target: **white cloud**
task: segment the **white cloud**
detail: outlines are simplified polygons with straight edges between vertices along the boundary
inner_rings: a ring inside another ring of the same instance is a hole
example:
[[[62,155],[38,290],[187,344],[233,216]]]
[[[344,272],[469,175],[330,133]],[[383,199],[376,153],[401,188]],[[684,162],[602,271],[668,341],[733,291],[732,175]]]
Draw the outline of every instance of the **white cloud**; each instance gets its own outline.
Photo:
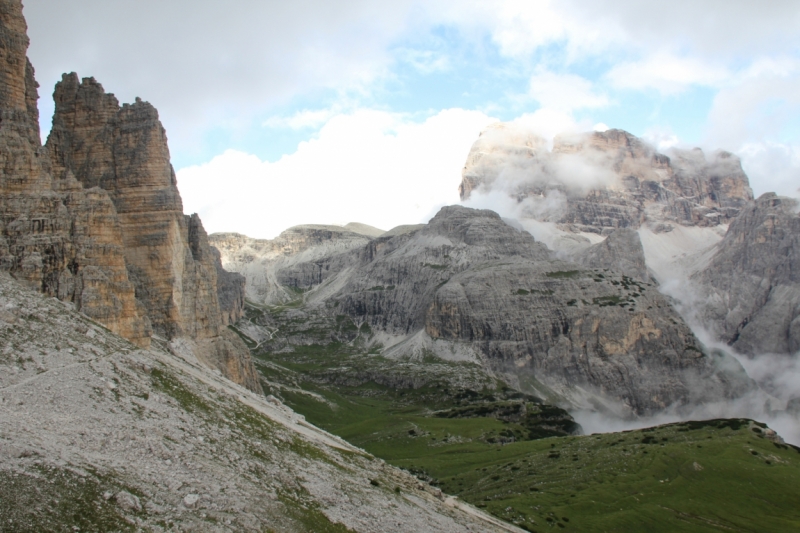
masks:
[[[800,111],[800,61],[787,61],[763,60],[757,62],[717,93],[714,99],[708,119],[708,140],[720,146],[736,146],[748,142],[758,142],[768,139],[779,140],[783,128],[794,124],[796,128]]]
[[[559,111],[569,112],[576,109],[589,108],[600,108],[609,105],[609,100],[605,95],[595,92],[592,82],[580,76],[572,74],[560,74],[539,68],[530,80],[530,95],[544,107]]]
[[[337,115],[328,121],[315,139],[300,144],[296,152],[275,162],[263,162],[255,156],[233,151],[226,152],[206,164],[182,169],[177,174],[186,212],[198,211],[208,232],[235,231],[257,237],[272,237],[290,226],[311,223],[342,223],[357,221],[387,229],[400,224],[425,222],[442,205],[457,203],[460,172],[470,147],[484,127],[494,120],[481,113],[457,109],[445,110],[421,122],[413,121],[402,115],[363,109],[347,114]]]
[[[666,53],[657,53],[642,60],[618,64],[608,72],[607,77],[612,84],[618,88],[640,90],[655,89],[665,94],[673,94],[678,93],[693,85],[708,86],[717,86],[729,79],[731,75],[726,67],[707,63],[700,59],[689,57],[680,57]]]
[[[741,158],[743,167],[750,179],[754,194],[758,196],[766,192],[775,192],[781,195],[800,198],[800,145],[795,145],[771,142],[761,142],[757,143],[748,143],[742,146],[737,152]]]
[[[515,125],[530,131],[545,139],[552,148],[552,138],[561,133],[569,133],[583,131],[590,129],[591,123],[577,123],[571,114],[563,111],[550,108],[542,108],[534,112],[524,114],[511,121]]]

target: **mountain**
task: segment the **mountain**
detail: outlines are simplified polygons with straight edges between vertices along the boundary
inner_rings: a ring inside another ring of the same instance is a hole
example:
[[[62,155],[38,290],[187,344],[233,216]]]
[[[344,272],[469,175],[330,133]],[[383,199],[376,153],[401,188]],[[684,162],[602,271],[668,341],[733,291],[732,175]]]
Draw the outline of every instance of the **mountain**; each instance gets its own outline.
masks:
[[[606,235],[617,228],[637,229],[645,224],[663,231],[674,225],[706,227],[729,223],[753,197],[747,178],[737,157],[729,152],[718,152],[709,158],[700,150],[672,150],[669,155],[660,153],[645,142],[622,130],[556,136],[549,151],[546,141],[532,133],[507,124],[499,123],[487,128],[472,146],[463,170],[459,189],[462,201],[477,193],[501,190],[523,204],[523,213],[536,219],[556,223],[568,231]]]
[[[197,215],[185,216],[170,162],[166,136],[155,109],[141,100],[122,106],[91,77],[79,82],[77,74],[66,74],[56,88],[53,127],[46,146],[42,148],[38,130],[37,89],[33,69],[26,57],[28,39],[20,1],[6,0],[0,13],[3,37],[0,47],[4,58],[0,92],[3,119],[0,125],[0,149],[3,161],[0,188],[0,266],[35,290],[75,303],[78,309],[138,345],[147,348],[153,339],[196,352],[198,357],[230,378],[255,390],[260,390],[257,374],[245,345],[225,326],[242,315],[244,281],[237,274],[224,272]]]
[[[561,260],[528,233],[509,226],[494,212],[446,206],[423,228],[381,237],[345,252],[328,244],[306,249],[270,273],[278,284],[303,295],[296,319],[323,329],[326,318],[343,317],[370,332],[368,341],[385,357],[393,359],[420,358],[429,353],[440,360],[469,362],[523,391],[564,405],[642,415],[672,407],[737,397],[752,386],[742,371],[728,370],[726,356],[706,350],[651,282],[641,280],[641,263],[635,278],[606,269],[596,269]],[[276,323],[266,328],[286,331],[286,325]],[[273,339],[274,334],[251,334],[260,339]],[[312,251],[315,258],[303,262],[301,256]],[[246,334],[252,328],[242,321],[238,325]]]
[[[5,345],[0,364],[0,531],[281,531],[373,532],[382,531],[519,531],[455,499],[314,426],[273,397],[267,398],[229,381],[188,355],[185,360],[156,346],[140,349],[74,309],[72,305],[28,290],[4,273],[0,273],[0,331]]]
[[[328,225],[306,225],[289,228],[273,240],[255,239],[236,233],[217,233],[209,236],[210,243],[219,250],[224,267],[240,274],[246,279],[246,296],[252,302],[269,305],[292,299],[293,295],[290,290],[281,284],[278,276],[281,271],[299,263],[310,262],[362,246],[369,242],[375,235],[383,232],[362,224],[352,223],[345,227]]]
[[[533,233],[543,232],[549,244],[575,261],[588,266],[610,268],[639,279],[652,276],[681,302],[681,308],[688,318],[710,331],[711,337],[750,357],[762,353],[791,354],[800,351],[800,294],[796,272],[800,269],[800,259],[795,251],[800,237],[796,200],[765,194],[755,201],[738,157],[725,151],[707,156],[699,150],[671,150],[662,154],[642,140],[620,130],[556,137],[550,150],[544,141],[531,133],[507,124],[498,124],[488,128],[474,144],[467,159],[460,188],[463,199],[500,193],[519,202],[515,214]],[[634,239],[632,231],[637,231],[645,257],[644,265],[638,259],[638,246],[632,242],[619,250],[620,228],[628,232],[627,240]]]
[[[732,222],[723,240],[705,253],[705,261],[691,279],[699,288],[700,292],[693,301],[698,317],[720,339],[740,352],[750,355],[762,353],[793,354],[800,351],[800,219],[797,200],[768,193],[761,196]]]

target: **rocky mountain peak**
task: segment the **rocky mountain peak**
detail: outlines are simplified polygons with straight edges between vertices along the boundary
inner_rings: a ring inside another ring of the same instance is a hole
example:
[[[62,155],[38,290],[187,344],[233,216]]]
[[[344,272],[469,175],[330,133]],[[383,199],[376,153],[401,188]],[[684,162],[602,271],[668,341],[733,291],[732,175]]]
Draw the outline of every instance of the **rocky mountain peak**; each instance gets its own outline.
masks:
[[[607,235],[618,228],[628,227],[637,229],[644,224],[674,223],[686,226],[714,226],[730,222],[753,197],[748,180],[737,157],[725,151],[706,156],[701,150],[672,150],[665,154],[628,132],[616,129],[600,132],[558,135],[551,150],[533,134],[509,125],[495,126],[477,140],[471,150],[462,174],[460,190],[462,201],[474,194],[486,194],[492,191],[501,192],[517,200],[524,217],[558,224],[566,231]]]
[[[31,288],[73,303],[79,310],[137,345],[149,347],[153,331],[167,341],[191,344],[195,357],[254,390],[260,390],[257,375],[244,343],[224,326],[242,315],[243,281],[239,275],[222,272],[218,257],[212,252],[198,216],[185,216],[170,160],[165,131],[153,106],[140,100],[123,106],[93,78],[79,79],[76,73],[64,74],[54,93],[56,111],[46,149],[41,146],[38,127],[37,86],[26,55],[28,39],[20,0],[0,0],[0,201],[0,266]],[[220,299],[229,307],[220,307]]]
[[[800,350],[800,236],[800,216],[797,212],[798,204],[796,200],[767,192],[745,209],[730,226],[724,238],[716,247],[707,267],[691,278],[700,285],[702,297],[697,304],[700,318],[720,338],[740,351],[748,354],[769,353],[794,353]]]

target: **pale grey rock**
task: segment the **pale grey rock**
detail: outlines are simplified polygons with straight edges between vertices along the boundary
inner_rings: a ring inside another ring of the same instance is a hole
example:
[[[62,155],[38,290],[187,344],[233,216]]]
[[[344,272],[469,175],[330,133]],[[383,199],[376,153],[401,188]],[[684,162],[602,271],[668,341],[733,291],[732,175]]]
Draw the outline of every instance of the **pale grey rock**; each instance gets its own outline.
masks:
[[[359,234],[374,238],[375,238],[385,233],[385,230],[380,229],[363,223],[351,222],[342,227],[347,230]]]
[[[586,267],[596,269],[608,269],[640,281],[649,281],[650,277],[648,274],[643,247],[638,233],[630,228],[621,228],[613,232],[603,241],[582,250],[575,254],[572,259],[577,263]]]
[[[714,248],[713,255],[705,267],[691,278],[703,292],[696,303],[699,318],[722,340],[740,352],[751,355],[766,353],[790,354],[800,351],[800,219],[796,200],[766,193],[744,210],[730,226],[723,240]]]
[[[436,531],[451,533],[470,531],[518,531],[459,501],[454,508],[438,500],[436,490],[403,471],[390,467],[347,443],[293,416],[287,406],[275,406],[264,398],[198,364],[192,364],[159,349],[144,350],[100,327],[90,340],[84,332],[95,325],[89,318],[19,284],[4,273],[0,273],[0,308],[15,315],[15,323],[0,322],[0,333],[14,351],[0,357],[0,481],[13,478],[18,495],[2,491],[8,484],[0,482],[3,502],[35,500],[56,513],[75,496],[70,487],[97,487],[96,504],[106,510],[105,521],[117,516],[121,524],[134,523],[143,531],[161,530],[164,523],[177,522],[184,531],[219,532],[304,531],[304,509],[313,508],[315,522],[322,516],[351,530],[362,533]],[[56,528],[14,504],[5,506],[20,531],[47,531]],[[59,528],[77,527],[70,507],[57,515]],[[190,512],[180,504],[191,493],[203,499],[186,501],[203,512]],[[111,391],[104,384],[110,381],[118,386]],[[368,484],[369,479],[379,480],[379,487]]]
[[[708,353],[654,285],[612,272],[595,270],[556,259],[551,251],[527,233],[506,225],[495,212],[453,206],[444,208],[424,228],[397,236],[377,238],[359,249],[282,270],[279,282],[307,292],[304,299],[320,312],[349,315],[356,324],[363,323],[393,339],[396,346],[425,344],[427,351],[446,344],[450,352],[470,352],[474,361],[525,390],[576,405],[594,407],[603,401],[620,402],[630,413],[649,414],[672,406],[737,397],[754,386],[739,367],[722,354]],[[403,349],[394,347],[384,351],[402,358]]]
[[[188,508],[194,508],[200,499],[200,495],[192,493],[185,496],[182,501],[183,505]]]
[[[126,491],[121,491],[114,494],[114,499],[117,505],[125,511],[134,512],[138,512],[142,511],[142,506],[138,497]]]
[[[333,256],[364,245],[373,238],[361,232],[356,232],[341,226],[304,225],[287,229],[273,240],[257,239],[234,233],[217,233],[209,236],[209,242],[220,252],[222,266],[227,270],[238,273],[246,278],[246,298],[258,304],[275,304],[293,299],[296,295],[282,286],[278,280],[282,271],[299,263],[309,263]]]

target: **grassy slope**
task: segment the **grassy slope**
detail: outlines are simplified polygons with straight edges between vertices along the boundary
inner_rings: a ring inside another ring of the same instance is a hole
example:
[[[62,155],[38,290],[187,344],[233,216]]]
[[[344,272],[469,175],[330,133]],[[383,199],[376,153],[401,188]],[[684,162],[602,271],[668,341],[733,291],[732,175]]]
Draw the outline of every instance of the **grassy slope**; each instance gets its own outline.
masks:
[[[626,433],[525,440],[529,434],[523,424],[485,416],[470,418],[436,418],[431,411],[452,408],[460,391],[449,388],[446,380],[435,381],[419,389],[396,390],[373,382],[354,386],[330,384],[338,373],[379,364],[391,372],[391,363],[381,358],[358,356],[358,343],[335,342],[308,346],[296,345],[282,353],[256,352],[260,369],[271,379],[320,395],[316,397],[282,388],[278,394],[311,422],[342,437],[393,464],[407,469],[456,495],[530,531],[545,531],[553,528],[580,531],[760,531],[800,531],[800,493],[795,486],[800,477],[800,450],[772,443],[749,421],[677,424]],[[471,400],[477,404],[498,398],[503,392],[484,390]],[[453,372],[464,371],[455,364]]]

